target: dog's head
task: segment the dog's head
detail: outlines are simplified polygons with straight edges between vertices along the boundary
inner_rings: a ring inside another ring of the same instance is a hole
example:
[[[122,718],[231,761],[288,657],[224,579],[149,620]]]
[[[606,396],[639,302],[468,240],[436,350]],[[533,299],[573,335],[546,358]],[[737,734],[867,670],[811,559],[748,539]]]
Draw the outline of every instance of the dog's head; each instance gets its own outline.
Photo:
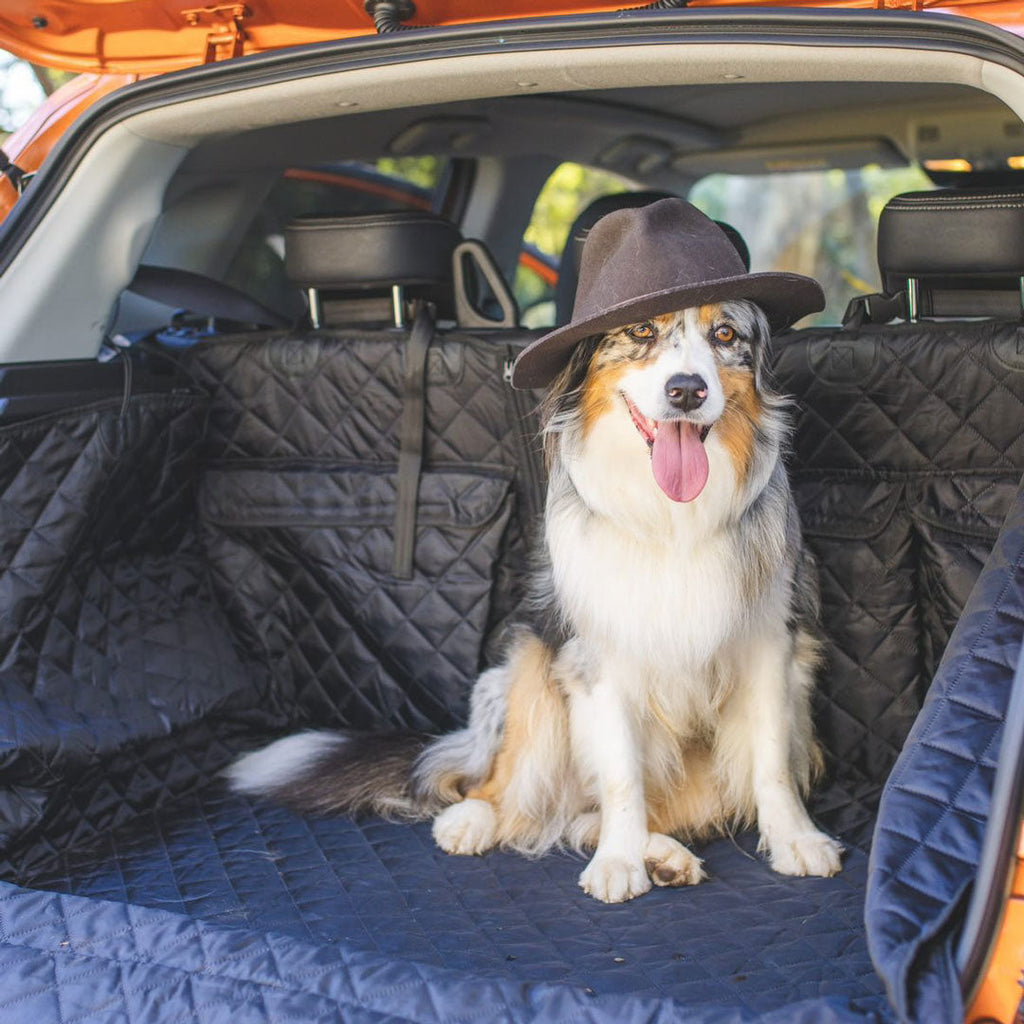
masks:
[[[548,396],[546,423],[549,436],[565,432],[570,423],[576,440],[583,442],[603,417],[621,417],[633,423],[638,454],[649,452],[654,477],[663,492],[675,502],[691,502],[704,490],[710,471],[706,442],[712,432],[731,460],[738,482],[749,475],[767,404],[775,401],[764,388],[762,370],[769,334],[766,318],[758,306],[746,301],[732,301],[681,310],[622,327],[582,342]]]

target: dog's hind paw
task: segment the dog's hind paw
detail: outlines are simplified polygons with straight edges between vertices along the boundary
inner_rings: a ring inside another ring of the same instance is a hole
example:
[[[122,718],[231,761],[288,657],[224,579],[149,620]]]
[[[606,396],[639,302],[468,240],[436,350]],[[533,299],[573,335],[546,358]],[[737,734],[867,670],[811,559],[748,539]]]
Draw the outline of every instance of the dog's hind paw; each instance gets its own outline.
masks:
[[[494,845],[497,829],[497,818],[493,807],[488,801],[477,799],[466,799],[448,807],[435,818],[432,830],[434,838],[440,848],[449,854],[468,855],[482,854]]]
[[[702,867],[702,861],[678,841],[666,835],[651,832],[645,852],[645,865],[651,879],[658,886],[679,886],[696,884],[706,877]]]
[[[844,848],[837,842],[819,831],[808,831],[784,840],[773,839],[768,846],[771,865],[774,870],[784,875],[830,877],[841,871],[841,855]]]
[[[597,852],[580,876],[579,883],[586,893],[605,903],[618,903],[632,899],[650,890],[651,882],[643,860]]]

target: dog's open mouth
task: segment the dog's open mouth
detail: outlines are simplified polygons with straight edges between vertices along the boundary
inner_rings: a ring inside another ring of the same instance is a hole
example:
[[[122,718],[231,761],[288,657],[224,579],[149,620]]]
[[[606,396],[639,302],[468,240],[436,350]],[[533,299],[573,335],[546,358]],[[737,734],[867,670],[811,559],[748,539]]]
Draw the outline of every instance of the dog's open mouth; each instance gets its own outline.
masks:
[[[651,452],[652,469],[657,483],[670,499],[677,502],[693,501],[703,490],[709,476],[709,464],[704,444],[712,425],[699,425],[683,419],[656,421],[643,416],[632,402],[624,395],[625,400],[636,429],[648,444]]]

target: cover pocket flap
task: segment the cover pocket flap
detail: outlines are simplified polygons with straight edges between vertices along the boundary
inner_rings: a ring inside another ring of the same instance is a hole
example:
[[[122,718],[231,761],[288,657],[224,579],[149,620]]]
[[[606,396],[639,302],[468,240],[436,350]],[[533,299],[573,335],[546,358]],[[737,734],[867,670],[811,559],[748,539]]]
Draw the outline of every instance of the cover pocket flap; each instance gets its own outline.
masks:
[[[209,521],[223,525],[308,527],[391,526],[395,512],[397,481],[396,474],[361,468],[312,466],[296,467],[293,463],[287,468],[247,468],[211,469],[205,474],[201,494],[202,515]],[[499,513],[511,483],[505,476],[445,471],[422,473],[417,504],[417,523],[421,526],[445,526],[458,529],[478,529]]]
[[[878,535],[889,523],[903,490],[903,482],[885,479],[828,476],[828,477],[797,478],[793,483],[794,495],[798,505],[803,532],[810,536],[853,539],[867,539]]]

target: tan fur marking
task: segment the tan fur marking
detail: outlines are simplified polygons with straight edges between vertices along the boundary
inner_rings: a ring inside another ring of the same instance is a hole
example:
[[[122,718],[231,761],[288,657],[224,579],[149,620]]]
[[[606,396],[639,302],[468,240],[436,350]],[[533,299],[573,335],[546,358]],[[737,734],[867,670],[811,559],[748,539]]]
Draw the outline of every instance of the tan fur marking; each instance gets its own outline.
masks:
[[[698,316],[700,329],[705,337],[709,335],[712,328],[716,322],[722,319],[723,315],[722,306],[719,304],[709,304],[700,307]]]
[[[712,757],[707,747],[698,742],[693,742],[680,752],[682,768],[678,776],[667,778],[652,778],[649,774],[645,781],[648,830],[691,840],[721,833],[724,829],[744,821],[753,809],[742,809],[726,804],[715,776]]]
[[[681,322],[681,315],[678,311],[653,317],[649,322],[656,327],[659,336],[673,327],[678,321]]]
[[[582,431],[586,437],[595,423],[610,410],[618,392],[618,382],[632,365],[627,361],[618,361],[603,363],[599,360],[595,360],[584,383],[581,405]]]
[[[558,755],[548,748],[557,748],[564,757],[569,748],[567,712],[564,699],[551,670],[552,653],[550,648],[536,637],[527,635],[517,642],[511,661],[513,680],[508,692],[502,744],[492,766],[491,774],[483,784],[468,791],[465,798],[486,800],[495,807],[498,815],[498,842],[512,846],[529,842],[538,830],[538,821],[521,799],[525,773],[531,770],[530,760],[556,761],[549,769],[557,767]],[[544,808],[537,807],[538,814],[543,814]],[[555,786],[560,780],[550,779]]]
[[[738,483],[743,483],[749,474],[753,458],[753,447],[756,427],[763,413],[762,401],[755,388],[753,374],[748,369],[719,368],[719,376],[726,399],[725,411],[714,428],[734,465]]]

